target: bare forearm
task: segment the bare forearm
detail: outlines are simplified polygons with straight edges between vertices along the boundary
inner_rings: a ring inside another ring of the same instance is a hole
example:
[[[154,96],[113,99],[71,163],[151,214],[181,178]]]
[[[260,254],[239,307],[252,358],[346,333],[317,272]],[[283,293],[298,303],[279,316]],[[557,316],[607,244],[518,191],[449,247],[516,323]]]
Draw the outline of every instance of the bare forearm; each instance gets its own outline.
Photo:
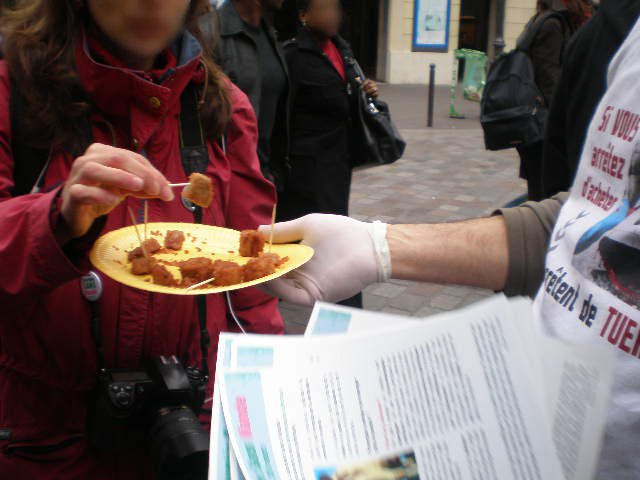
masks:
[[[387,236],[391,255],[392,273],[393,278],[426,282],[460,284],[498,290],[503,290],[507,278],[509,257],[506,226],[501,216],[455,223],[434,225],[389,225]]]

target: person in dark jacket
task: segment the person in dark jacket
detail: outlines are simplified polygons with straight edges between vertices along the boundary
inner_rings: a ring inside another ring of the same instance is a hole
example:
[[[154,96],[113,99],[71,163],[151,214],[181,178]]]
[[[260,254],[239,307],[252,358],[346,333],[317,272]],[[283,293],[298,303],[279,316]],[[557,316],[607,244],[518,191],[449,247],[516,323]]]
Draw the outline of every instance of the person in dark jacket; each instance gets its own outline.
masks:
[[[586,0],[575,0],[565,1],[568,10],[561,12],[553,12],[551,8],[551,0],[537,0],[537,12],[525,28],[524,35],[532,28],[540,28],[532,43],[529,53],[534,67],[535,82],[542,95],[545,105],[550,106],[554,91],[560,76],[564,49],[570,38],[580,26],[590,15]],[[521,160],[520,165],[520,177],[527,181],[529,200],[539,201],[543,198],[541,182],[541,177],[543,141],[531,145],[523,146],[517,148]]]
[[[288,171],[288,110],[289,81],[287,67],[281,47],[277,39],[275,30],[268,20],[268,16],[274,11],[282,7],[283,0],[226,0],[217,7],[220,23],[220,37],[216,52],[218,61],[229,78],[248,96],[255,111],[258,122],[258,153],[263,174],[281,190]]]
[[[541,177],[543,198],[548,198],[562,191],[566,191],[572,185],[586,136],[589,123],[598,104],[606,89],[607,71],[609,63],[637,20],[640,13],[640,0],[609,0],[602,3],[594,17],[572,38],[567,47],[565,61],[548,117],[543,153]]]
[[[348,215],[352,167],[356,154],[354,137],[351,124],[356,112],[357,100],[353,92],[358,88],[363,88],[372,96],[377,96],[377,85],[369,79],[360,86],[345,59],[353,56],[350,47],[338,34],[342,14],[339,0],[303,0],[298,3],[301,24],[296,37],[285,45],[285,54],[290,74],[292,89],[291,144],[290,158],[292,171],[286,189],[280,197],[278,207],[280,220],[294,219],[310,213],[326,213]]]

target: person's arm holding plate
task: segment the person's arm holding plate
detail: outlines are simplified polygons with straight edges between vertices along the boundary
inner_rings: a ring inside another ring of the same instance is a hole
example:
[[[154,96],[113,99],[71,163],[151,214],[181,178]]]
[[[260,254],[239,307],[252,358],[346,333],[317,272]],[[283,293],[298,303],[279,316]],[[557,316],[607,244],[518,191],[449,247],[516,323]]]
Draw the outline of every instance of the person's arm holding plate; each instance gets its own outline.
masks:
[[[361,222],[347,217],[314,214],[289,222],[275,224],[275,243],[301,242],[315,249],[315,256],[311,261],[284,277],[265,284],[264,288],[274,295],[294,303],[310,305],[319,300],[333,302],[348,298],[373,283],[386,281],[391,278],[435,283],[467,285],[505,292],[510,295],[534,295],[542,279],[545,255],[550,235],[566,195],[562,194],[542,202],[530,202],[512,209],[501,209],[496,216],[446,224],[404,225],[391,225]],[[270,227],[262,225],[261,230],[266,234]]]
[[[275,243],[287,243],[301,241],[315,249],[315,255],[311,261],[285,277],[268,283],[264,286],[273,294],[293,303],[312,305],[316,300],[335,302],[348,298],[372,284],[393,278],[429,282],[466,284],[498,289],[504,285],[507,260],[505,227],[501,219],[497,218],[442,225],[393,225],[360,222],[347,217],[317,214],[275,225]],[[489,253],[483,249],[490,239],[494,246]]]

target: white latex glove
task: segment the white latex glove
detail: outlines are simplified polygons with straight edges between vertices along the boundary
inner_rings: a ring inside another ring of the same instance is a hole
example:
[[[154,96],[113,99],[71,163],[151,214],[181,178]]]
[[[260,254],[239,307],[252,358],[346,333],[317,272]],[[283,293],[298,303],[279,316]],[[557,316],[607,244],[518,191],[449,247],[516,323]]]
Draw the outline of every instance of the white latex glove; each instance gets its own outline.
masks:
[[[379,222],[367,223],[336,215],[312,214],[293,221],[276,224],[274,228],[274,243],[289,243],[300,242],[315,249],[315,255],[307,264],[285,276],[262,285],[262,289],[271,295],[292,303],[304,305],[312,305],[317,301],[337,302],[349,298],[358,293],[371,284],[388,280],[391,273],[391,264],[388,244],[386,238],[387,225]],[[271,226],[262,226],[258,229],[268,238]]]

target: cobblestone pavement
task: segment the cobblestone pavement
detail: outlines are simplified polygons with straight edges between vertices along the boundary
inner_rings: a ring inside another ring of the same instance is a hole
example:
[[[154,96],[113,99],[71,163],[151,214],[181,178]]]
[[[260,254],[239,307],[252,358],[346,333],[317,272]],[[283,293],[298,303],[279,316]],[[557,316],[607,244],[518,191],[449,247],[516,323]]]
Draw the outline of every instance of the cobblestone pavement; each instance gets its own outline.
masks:
[[[358,220],[379,220],[391,223],[421,223],[446,222],[486,215],[524,193],[524,183],[518,179],[518,159],[515,151],[489,152],[484,149],[482,132],[476,122],[475,128],[465,119],[465,127],[453,129],[447,118],[439,118],[435,123],[444,126],[439,129],[402,129],[408,145],[405,157],[393,165],[355,172],[351,200],[351,215]],[[388,283],[371,286],[364,293],[365,309],[422,317],[473,303],[489,295],[488,291],[465,287],[424,284],[394,280]],[[407,96],[412,95],[412,88],[407,88],[405,97],[401,87],[396,87],[392,95],[388,95],[392,113],[400,107],[405,113],[398,122],[401,129],[405,126],[416,125],[421,112],[416,107],[411,113]],[[288,333],[303,333],[311,309],[281,303],[281,309],[285,318]]]

